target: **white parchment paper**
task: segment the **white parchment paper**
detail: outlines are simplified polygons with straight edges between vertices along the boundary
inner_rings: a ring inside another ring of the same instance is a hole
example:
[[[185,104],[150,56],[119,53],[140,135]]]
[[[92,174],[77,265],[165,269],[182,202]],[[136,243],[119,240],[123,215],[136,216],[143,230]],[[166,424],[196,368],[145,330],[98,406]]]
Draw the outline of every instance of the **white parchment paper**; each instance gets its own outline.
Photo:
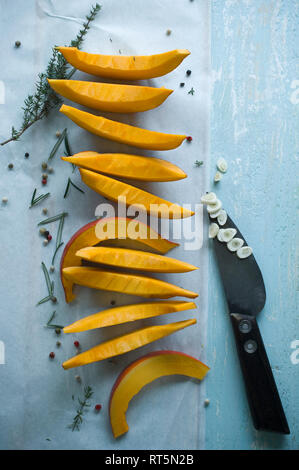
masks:
[[[130,431],[116,442],[112,436],[108,414],[108,401],[111,388],[119,372],[133,360],[150,351],[158,349],[177,349],[205,360],[205,341],[207,302],[207,260],[206,247],[187,250],[183,238],[180,247],[171,252],[172,256],[200,266],[200,270],[191,273],[166,275],[161,278],[198,292],[197,310],[179,313],[160,318],[60,338],[62,346],[57,350],[55,332],[44,327],[54,309],[57,323],[65,325],[79,318],[109,307],[112,299],[118,305],[142,300],[76,287],[77,300],[69,306],[65,304],[58,271],[59,255],[56,261],[56,271],[52,274],[58,303],[54,306],[49,302],[37,308],[36,303],[47,294],[40,261],[50,266],[58,224],[49,225],[54,241],[44,248],[36,223],[45,218],[41,208],[48,207],[49,217],[65,210],[69,213],[62,236],[65,243],[76,230],[94,218],[95,207],[104,200],[81,183],[78,171],[72,173],[72,167],[59,160],[59,152],[53,163],[55,173],[50,177],[46,188],[52,195],[44,204],[28,209],[33,190],[38,187],[38,195],[46,190],[41,184],[41,162],[47,159],[55,140],[55,132],[67,127],[73,153],[88,150],[103,152],[128,152],[147,155],[154,154],[103,140],[79,128],[55,110],[48,119],[34,126],[20,140],[0,148],[0,197],[8,197],[7,205],[0,202],[1,265],[0,274],[0,340],[5,348],[5,364],[0,364],[0,391],[2,404],[0,408],[0,449],[195,449],[204,447],[204,385],[179,377],[160,379],[145,388],[132,402],[127,414]],[[103,115],[123,122],[158,131],[191,135],[194,141],[169,152],[155,152],[155,156],[174,162],[187,172],[188,179],[177,182],[139,185],[173,202],[196,204],[205,190],[209,163],[208,135],[210,74],[209,51],[209,0],[167,0],[102,0],[102,9],[89,32],[83,50],[108,54],[153,54],[177,48],[188,48],[192,53],[176,70],[164,77],[141,82],[145,85],[170,87],[175,91],[162,106],[155,110],[135,115]],[[13,0],[0,0],[1,53],[0,58],[0,141],[8,137],[12,125],[19,127],[22,117],[20,109],[27,94],[32,91],[37,74],[46,67],[53,45],[68,44],[76,35],[91,4],[86,0]],[[76,352],[72,341],[79,339],[83,351],[100,342],[142,326],[186,319],[194,316],[198,319],[197,325],[116,359],[86,366],[77,370],[63,371],[61,363]],[[91,407],[78,433],[67,428],[75,414],[77,397],[82,396],[84,385],[91,385],[95,391]],[[67,198],[63,198],[68,176],[86,191],[84,195],[72,188]],[[94,403],[101,403],[104,407],[99,415],[93,412]],[[77,72],[73,78],[95,80],[96,78]],[[194,166],[195,160],[204,160],[204,166],[198,169]],[[57,357],[51,362],[48,357],[50,351],[55,351]],[[23,43],[19,49],[13,48],[16,39]],[[82,378],[81,385],[74,379],[77,374]],[[15,164],[12,170],[6,169],[9,162]],[[186,77],[186,69],[193,71],[190,77]],[[192,86],[195,91],[194,96],[188,93]],[[30,153],[29,159],[24,158],[25,151]],[[166,29],[171,29],[171,35],[166,35]],[[202,221],[199,209],[196,216]]]

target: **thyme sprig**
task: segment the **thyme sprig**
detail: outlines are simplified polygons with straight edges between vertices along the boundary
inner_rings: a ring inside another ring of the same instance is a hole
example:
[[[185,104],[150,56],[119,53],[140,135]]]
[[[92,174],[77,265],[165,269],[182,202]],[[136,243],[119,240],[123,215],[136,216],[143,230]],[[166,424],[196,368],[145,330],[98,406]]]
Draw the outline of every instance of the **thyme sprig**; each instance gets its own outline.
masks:
[[[79,407],[76,411],[76,414],[71,425],[69,426],[72,431],[78,430],[78,432],[83,421],[83,414],[88,410],[85,410],[91,406],[88,400],[91,398],[94,392],[90,386],[86,386],[85,388],[84,386],[84,398],[82,401],[79,397],[78,399]]]
[[[36,187],[33,193],[31,200],[31,203],[29,207],[30,208],[31,208],[36,205],[40,202],[44,200],[48,197],[50,196],[50,192],[41,195],[36,198],[35,197],[37,191]]]
[[[66,198],[68,194],[70,188],[70,184],[71,185],[76,189],[82,193],[85,194],[85,192],[76,185],[75,185],[71,179],[72,178],[68,178],[68,180],[66,188],[64,195],[64,198]]]
[[[51,110],[61,104],[62,100],[54,91],[50,86],[47,79],[66,79],[72,76],[76,69],[69,70],[69,65],[63,55],[54,47],[52,50],[52,54],[45,72],[39,74],[35,86],[35,90],[33,94],[29,94],[24,101],[23,112],[23,120],[20,128],[16,129],[13,125],[11,132],[11,136],[6,140],[0,143],[2,146],[12,141],[19,140],[23,133],[27,130],[34,124],[47,116]],[[82,28],[77,35],[75,39],[71,41],[70,46],[80,48],[90,27],[91,22],[94,20],[101,7],[97,2],[96,5],[91,8],[90,12],[87,16]]]

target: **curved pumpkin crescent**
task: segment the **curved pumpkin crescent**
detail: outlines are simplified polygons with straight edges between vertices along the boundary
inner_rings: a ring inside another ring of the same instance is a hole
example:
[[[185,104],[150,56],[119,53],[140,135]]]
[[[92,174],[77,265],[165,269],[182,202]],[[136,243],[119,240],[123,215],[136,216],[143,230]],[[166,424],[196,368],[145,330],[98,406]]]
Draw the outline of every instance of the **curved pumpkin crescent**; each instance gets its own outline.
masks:
[[[126,239],[136,240],[157,251],[164,254],[179,245],[175,243],[163,238],[151,228],[138,220],[120,217],[110,217],[99,220],[92,221],[79,229],[71,238],[65,247],[61,259],[60,269],[61,281],[64,289],[66,302],[71,302],[75,297],[72,291],[73,283],[63,276],[63,269],[72,266],[80,266],[81,262],[80,257],[76,256],[76,252],[81,249],[89,246],[93,246],[105,240],[112,239]]]
[[[192,378],[203,379],[209,370],[209,367],[193,357],[177,351],[162,350],[153,352],[142,357],[127,367],[118,377],[112,389],[110,397],[109,406],[110,421],[114,437],[116,438],[130,430],[126,420],[126,411],[131,400],[142,388],[156,379],[163,376],[174,375],[184,375]]]

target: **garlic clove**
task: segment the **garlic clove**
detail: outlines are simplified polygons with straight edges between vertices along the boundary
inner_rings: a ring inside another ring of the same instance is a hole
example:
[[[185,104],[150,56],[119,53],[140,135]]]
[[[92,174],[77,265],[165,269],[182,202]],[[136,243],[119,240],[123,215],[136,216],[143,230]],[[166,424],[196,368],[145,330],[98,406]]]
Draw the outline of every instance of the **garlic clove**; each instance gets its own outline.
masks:
[[[219,225],[224,226],[227,221],[227,215],[226,211],[222,209],[217,217],[217,221]]]
[[[237,256],[241,259],[243,259],[249,257],[252,253],[253,251],[251,247],[247,246],[243,247],[242,247],[237,250]]]
[[[228,169],[228,165],[226,160],[223,158],[219,158],[217,162],[217,167],[220,172],[225,173],[226,173],[227,169]]]
[[[211,192],[204,194],[201,198],[201,202],[204,204],[212,204],[216,203],[217,199],[216,194],[212,192]]]
[[[222,241],[227,243],[231,241],[236,234],[237,233],[236,229],[232,228],[229,228],[225,229],[221,229],[218,231],[222,233],[221,234]]]
[[[215,173],[214,180],[214,182],[219,182],[222,178],[223,175],[218,171]]]
[[[222,208],[222,203],[221,201],[217,199],[215,203],[209,203],[207,207],[207,212],[210,214],[217,212]]]
[[[244,242],[245,241],[240,238],[234,238],[229,242],[227,243],[227,247],[231,252],[235,252],[241,248],[243,246]]]
[[[216,219],[219,215],[221,211],[221,209],[217,211],[217,212],[209,214],[209,217],[213,219]]]
[[[215,238],[217,235],[219,231],[219,226],[215,223],[211,223],[209,227],[209,238]]]

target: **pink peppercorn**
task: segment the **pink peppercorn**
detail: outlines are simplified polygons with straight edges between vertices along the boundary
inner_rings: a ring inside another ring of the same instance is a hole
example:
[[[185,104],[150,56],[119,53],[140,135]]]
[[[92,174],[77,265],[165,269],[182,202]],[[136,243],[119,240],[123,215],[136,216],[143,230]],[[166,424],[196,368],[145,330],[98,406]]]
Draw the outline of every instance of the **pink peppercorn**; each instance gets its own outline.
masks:
[[[50,352],[49,357],[51,358],[49,359],[54,359],[55,357],[55,353],[54,352]]]
[[[50,234],[47,236],[47,240],[50,241],[52,240],[52,236]]]
[[[78,348],[79,348],[80,344],[79,341],[75,341],[74,344],[75,347]]]
[[[96,404],[95,406],[95,410],[98,411],[100,411],[102,407],[102,405],[100,404]]]
[[[191,136],[189,136],[185,139],[189,142],[191,142],[193,140]]]
[[[47,184],[47,179],[43,178],[42,180],[42,184],[45,185]]]

